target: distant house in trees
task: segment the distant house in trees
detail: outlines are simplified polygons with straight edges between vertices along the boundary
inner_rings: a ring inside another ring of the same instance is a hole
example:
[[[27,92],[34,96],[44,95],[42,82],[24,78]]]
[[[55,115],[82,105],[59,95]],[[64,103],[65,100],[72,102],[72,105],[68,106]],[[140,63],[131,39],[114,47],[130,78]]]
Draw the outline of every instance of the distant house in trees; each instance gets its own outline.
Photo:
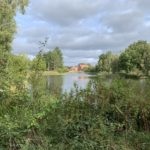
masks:
[[[75,72],[82,71],[90,67],[90,65],[88,64],[81,63],[77,66],[75,66],[69,67],[69,71],[71,72]]]

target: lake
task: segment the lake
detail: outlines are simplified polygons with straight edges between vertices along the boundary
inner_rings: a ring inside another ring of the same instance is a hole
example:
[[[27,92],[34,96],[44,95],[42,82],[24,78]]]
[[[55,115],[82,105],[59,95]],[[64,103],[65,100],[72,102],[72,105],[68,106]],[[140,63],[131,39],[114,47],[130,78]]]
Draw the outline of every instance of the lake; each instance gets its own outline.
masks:
[[[82,72],[80,73],[68,73],[64,75],[59,75],[53,76],[55,75],[45,77],[47,78],[47,88],[52,89],[50,90],[54,89],[52,90],[61,89],[62,91],[63,92],[68,92],[72,89],[73,89],[75,83],[79,88],[84,89],[86,87],[89,81],[91,76],[92,76],[94,75],[90,75]]]
[[[45,92],[49,95],[60,96],[62,93],[72,91],[70,90],[74,88],[74,84],[76,84],[79,88],[83,89],[87,87],[88,82],[92,79],[97,80],[96,83],[101,82],[105,82],[108,86],[111,85],[112,82],[121,77],[116,77],[116,75],[112,76],[104,76],[98,77],[98,80],[97,79],[97,77],[94,75],[87,74],[83,72],[81,73],[67,73],[64,75],[59,75],[53,76],[55,75],[41,77],[38,81],[33,84],[32,85],[32,90],[33,88],[36,92],[37,93]],[[150,80],[148,79],[143,79],[139,80],[135,79],[130,79],[120,78],[126,82],[126,84],[133,86],[132,87],[133,91],[136,91],[138,95],[146,98],[150,96]],[[100,77],[100,81],[99,79]]]

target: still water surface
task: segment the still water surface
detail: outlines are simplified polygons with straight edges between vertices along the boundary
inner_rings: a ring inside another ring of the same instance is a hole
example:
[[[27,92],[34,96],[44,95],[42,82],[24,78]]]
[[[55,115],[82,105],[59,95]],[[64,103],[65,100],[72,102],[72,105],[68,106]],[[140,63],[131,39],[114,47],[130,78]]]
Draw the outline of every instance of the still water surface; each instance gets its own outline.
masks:
[[[67,74],[60,76],[47,76],[48,87],[52,87],[51,88],[53,87],[55,90],[59,85],[62,90],[62,92],[69,92],[74,86],[75,83],[79,88],[84,89],[87,85],[90,79],[91,76],[93,76],[85,73],[67,73]]]
[[[32,89],[36,89],[38,93],[42,91],[46,92],[46,94],[48,94],[58,96],[65,92],[69,92],[70,90],[74,88],[74,86],[75,82],[77,86],[82,89],[86,88],[87,85],[90,80],[96,80],[97,84],[99,82],[104,82],[109,86],[113,82],[116,80],[116,75],[115,78],[110,76],[111,77],[101,77],[100,76],[101,80],[97,80],[97,77],[93,75],[91,75],[84,73],[68,73],[64,75],[53,76],[49,76],[43,77],[37,82],[36,82],[35,86],[31,86],[34,88]],[[125,88],[127,88],[126,84],[129,85],[131,88],[132,86],[132,91],[135,91],[137,94],[138,95],[143,98],[145,97],[146,98],[150,97],[150,80],[148,79],[149,80],[141,79],[143,80],[125,79],[123,78],[121,79],[125,81]]]

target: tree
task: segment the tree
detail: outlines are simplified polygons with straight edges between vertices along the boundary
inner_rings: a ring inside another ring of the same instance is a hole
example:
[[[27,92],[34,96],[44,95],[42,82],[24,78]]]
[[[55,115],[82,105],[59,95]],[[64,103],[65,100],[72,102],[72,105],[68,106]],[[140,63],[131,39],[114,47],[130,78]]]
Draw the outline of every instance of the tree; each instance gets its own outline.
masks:
[[[117,56],[114,55],[113,56],[111,52],[107,52],[106,54],[102,54],[99,56],[98,65],[97,63],[96,67],[99,72],[106,72],[111,73],[115,71],[116,69],[114,65],[118,65],[116,64],[117,62]]]
[[[30,0],[7,0],[7,2],[14,10],[18,10],[17,9],[21,11],[23,14],[25,11],[25,6],[27,6],[29,1]]]
[[[63,66],[63,59],[61,50],[57,47],[53,50],[54,66],[54,70],[57,69],[64,67]]]
[[[0,0],[0,72],[4,72],[4,68],[5,69],[7,65],[8,59],[11,49],[11,45],[13,38],[14,34],[16,31],[16,26],[14,18],[15,15],[17,10],[21,10],[23,13],[25,7],[28,3],[28,0]]]
[[[25,74],[26,75],[29,70],[30,61],[27,57],[26,55],[11,55],[9,63],[10,63],[10,68],[12,71],[13,72],[17,74],[17,73],[21,74]]]
[[[1,95],[9,95],[9,88],[14,79],[15,77],[16,79],[16,74],[13,74],[13,72],[11,72],[11,51],[11,44],[13,40],[14,33],[16,32],[16,25],[14,17],[15,16],[17,11],[20,10],[24,13],[24,9],[28,2],[28,0],[0,0],[0,88],[3,94]],[[4,99],[6,98],[2,97],[0,98]]]
[[[113,55],[113,59],[111,64],[112,72],[115,73],[119,72],[119,56],[117,55]]]
[[[3,52],[10,52],[11,47],[11,43],[13,39],[13,35],[15,32],[15,27],[16,29],[14,18],[13,20],[14,14],[14,13],[9,5],[4,1],[0,4],[0,50]]]
[[[14,15],[14,11],[12,11],[11,6],[7,4],[6,0],[1,0],[0,3],[0,74],[1,78],[4,77],[6,77],[6,70],[5,70],[7,66],[8,60],[10,53],[11,49],[11,45],[13,38],[13,34],[14,36],[16,25],[15,27]]]
[[[50,51],[44,54],[44,58],[46,63],[46,66],[47,70],[54,70],[54,62],[53,53]]]
[[[143,72],[147,75],[149,75],[150,69],[150,44],[148,44],[146,49],[145,50],[143,57],[144,61],[144,67]]]
[[[56,70],[62,68],[63,68],[63,56],[61,50],[57,47],[52,51],[50,51],[45,54],[44,53],[45,62],[46,60],[46,65],[48,70]]]
[[[28,3],[28,0],[0,0],[0,50],[5,51],[10,51],[11,47],[12,39],[13,41],[13,36],[16,30],[16,26],[14,18],[15,14],[16,16],[16,11],[19,10],[23,13],[24,13],[25,7]]]
[[[128,73],[133,72],[136,70],[136,72],[139,71],[143,73],[143,74],[147,74],[148,76],[150,69],[150,45],[145,41],[139,41],[137,42],[136,42],[128,46],[128,48],[120,55],[119,60],[119,69],[122,70],[123,70]]]
[[[31,70],[34,71],[45,71],[46,70],[46,66],[45,61],[42,54],[41,53],[40,51],[33,60],[31,66]]]

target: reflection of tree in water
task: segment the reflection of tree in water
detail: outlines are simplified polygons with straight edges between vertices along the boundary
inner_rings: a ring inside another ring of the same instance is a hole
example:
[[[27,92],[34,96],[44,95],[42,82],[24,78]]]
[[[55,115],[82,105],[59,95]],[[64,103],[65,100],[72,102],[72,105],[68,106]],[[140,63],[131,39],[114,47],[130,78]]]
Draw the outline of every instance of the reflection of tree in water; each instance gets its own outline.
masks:
[[[32,92],[33,98],[35,99],[39,98],[43,95],[48,95],[46,96],[51,95],[57,97],[59,97],[61,95],[62,91],[63,81],[63,77],[61,76],[50,76],[46,77],[42,76],[37,78],[32,78],[31,82]]]
[[[33,77],[30,81],[31,86],[31,90],[33,98],[33,99],[37,99],[41,97],[42,95],[46,95],[46,78],[42,76],[40,77],[34,77],[36,78]]]
[[[52,95],[57,96],[55,97],[59,97],[62,92],[63,81],[63,77],[61,76],[51,76],[47,77],[47,86],[48,92]]]
[[[103,83],[107,86],[109,87],[110,86],[118,81],[120,81],[118,85],[120,84],[120,87],[117,88],[119,89],[117,90],[121,90],[119,88],[122,87],[122,89],[126,91],[126,90],[130,88],[130,93],[126,93],[126,94],[130,94],[135,97],[131,97],[136,101],[138,102],[141,101],[150,101],[150,79],[129,79],[123,78],[119,76],[118,77],[114,76],[115,77],[111,76],[113,77],[109,76],[111,77],[106,78],[108,77],[95,77],[91,78],[91,82],[92,81],[99,84],[102,83]]]

